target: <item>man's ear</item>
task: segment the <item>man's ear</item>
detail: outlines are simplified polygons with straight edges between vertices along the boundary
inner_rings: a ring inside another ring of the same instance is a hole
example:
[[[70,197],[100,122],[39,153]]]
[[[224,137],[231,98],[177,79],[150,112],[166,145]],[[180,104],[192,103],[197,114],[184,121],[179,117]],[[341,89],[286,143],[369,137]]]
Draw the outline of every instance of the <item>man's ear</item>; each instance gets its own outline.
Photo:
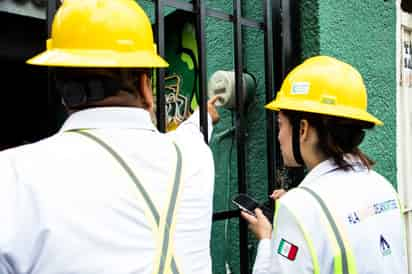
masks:
[[[300,122],[300,128],[299,133],[300,137],[300,141],[303,142],[307,140],[309,136],[309,124],[307,120],[306,119],[302,119]]]
[[[153,97],[150,79],[146,73],[143,73],[139,74],[139,78],[140,78],[138,82],[139,84],[138,90],[143,106],[144,109],[150,112],[154,111],[153,110],[153,106],[154,102],[153,101]]]

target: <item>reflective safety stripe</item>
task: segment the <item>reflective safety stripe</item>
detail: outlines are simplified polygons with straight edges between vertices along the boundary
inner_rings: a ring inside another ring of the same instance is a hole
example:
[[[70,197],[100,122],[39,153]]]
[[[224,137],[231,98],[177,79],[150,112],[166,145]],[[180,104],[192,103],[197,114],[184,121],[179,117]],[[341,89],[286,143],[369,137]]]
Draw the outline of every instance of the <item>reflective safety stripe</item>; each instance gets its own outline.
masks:
[[[280,203],[278,199],[275,200],[274,211],[273,226],[273,231],[275,231],[277,222],[278,214],[279,210],[278,209],[280,205]]]
[[[177,152],[177,162],[174,183],[172,187],[170,198],[168,205],[169,205],[165,215],[162,216],[160,226],[162,229],[161,233],[160,250],[158,251],[160,260],[159,267],[158,271],[154,271],[154,273],[165,273],[165,270],[170,264],[172,256],[173,248],[171,245],[173,232],[175,231],[175,213],[176,207],[178,200],[178,196],[180,192],[181,178],[181,152],[175,143],[174,145]]]
[[[308,193],[317,201],[326,217],[331,229],[332,229],[335,238],[338,245],[340,254],[334,257],[334,274],[355,274],[357,273],[354,259],[352,253],[347,249],[347,245],[345,245],[343,238],[335,221],[330,211],[326,205],[321,197],[315,192],[309,188],[305,187],[300,187],[298,188],[304,190]]]
[[[180,190],[181,166],[182,168],[181,152],[177,145],[174,143],[175,148],[177,152],[177,161],[174,181],[172,186],[172,190],[170,194],[169,205],[166,211],[167,213],[163,214],[161,219],[157,209],[145,189],[126,162],[107,144],[102,140],[89,132],[82,130],[71,130],[70,132],[77,133],[91,139],[100,145],[114,157],[130,177],[132,179],[148,207],[157,227],[152,227],[155,233],[161,241],[160,248],[160,253],[155,260],[157,263],[155,264],[153,274],[160,274],[167,273],[180,274],[175,258],[172,256],[173,250],[173,237],[169,237],[173,234],[175,226],[175,214],[176,206]]]
[[[301,231],[308,246],[312,261],[313,269],[313,274],[320,274],[320,269],[317,255],[316,250],[314,246],[313,241],[304,227],[303,223],[299,220],[292,210],[290,209],[286,206],[284,206],[288,211],[294,218],[298,225]],[[278,200],[275,200],[275,215],[273,225],[273,229],[274,233],[276,233],[275,231],[277,220],[280,203]]]

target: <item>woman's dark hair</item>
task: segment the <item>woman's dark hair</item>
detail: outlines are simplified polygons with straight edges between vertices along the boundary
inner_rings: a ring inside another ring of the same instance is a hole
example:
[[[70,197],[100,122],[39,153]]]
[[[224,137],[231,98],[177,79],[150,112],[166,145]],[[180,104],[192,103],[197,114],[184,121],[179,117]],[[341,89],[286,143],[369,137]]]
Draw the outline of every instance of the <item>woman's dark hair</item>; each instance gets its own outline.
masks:
[[[374,127],[373,123],[338,117],[322,115],[313,113],[281,110],[293,125],[292,121],[307,120],[310,125],[316,129],[319,140],[318,147],[325,156],[332,158],[340,169],[348,170],[353,167],[345,159],[345,154],[351,154],[358,157],[369,170],[374,165],[374,161],[361,151],[358,146],[361,144],[365,135],[365,129],[370,129]]]

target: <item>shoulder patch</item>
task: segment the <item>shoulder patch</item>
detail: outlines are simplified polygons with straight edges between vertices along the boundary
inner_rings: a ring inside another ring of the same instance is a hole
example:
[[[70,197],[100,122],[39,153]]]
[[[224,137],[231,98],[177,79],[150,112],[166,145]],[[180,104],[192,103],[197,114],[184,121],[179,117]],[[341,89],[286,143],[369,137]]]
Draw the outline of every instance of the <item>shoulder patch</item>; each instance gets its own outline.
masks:
[[[295,259],[299,249],[298,246],[297,246],[282,238],[279,244],[277,251],[277,253],[286,258],[292,261],[296,260]]]

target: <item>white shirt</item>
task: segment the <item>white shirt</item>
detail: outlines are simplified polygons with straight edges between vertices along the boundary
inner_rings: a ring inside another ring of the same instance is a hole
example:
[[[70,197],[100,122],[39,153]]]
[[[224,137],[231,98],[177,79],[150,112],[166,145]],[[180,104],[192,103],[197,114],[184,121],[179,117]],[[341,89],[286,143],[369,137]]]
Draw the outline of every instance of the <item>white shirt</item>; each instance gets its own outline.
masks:
[[[369,171],[358,162],[352,170],[346,171],[338,169],[331,159],[321,163],[309,172],[300,185],[310,189],[320,196],[336,219],[337,224],[343,232],[343,238],[352,252],[358,274],[407,274],[404,227],[396,193],[388,181],[374,171]],[[273,273],[280,274],[295,273],[293,274],[315,274],[315,265],[321,274],[334,274],[334,258],[335,250],[327,230],[327,220],[317,201],[304,190],[298,188],[289,192],[280,199],[278,205],[278,215],[271,241],[267,239],[260,241],[253,274]]]
[[[70,274],[101,274],[152,273],[156,244],[150,221],[143,210],[144,206],[136,194],[136,186],[112,156],[95,142],[81,135],[64,131],[75,129],[89,129],[113,148],[134,171],[155,204],[165,208],[167,190],[174,178],[176,152],[172,140],[177,143],[182,153],[182,190],[180,204],[177,210],[177,223],[174,238],[174,255],[181,268],[181,273],[211,274],[210,243],[214,174],[214,165],[212,155],[199,130],[199,117],[197,112],[172,133],[164,134],[157,131],[150,119],[149,113],[142,109],[121,107],[86,109],[71,115],[57,134],[40,142],[0,152],[0,274]]]

